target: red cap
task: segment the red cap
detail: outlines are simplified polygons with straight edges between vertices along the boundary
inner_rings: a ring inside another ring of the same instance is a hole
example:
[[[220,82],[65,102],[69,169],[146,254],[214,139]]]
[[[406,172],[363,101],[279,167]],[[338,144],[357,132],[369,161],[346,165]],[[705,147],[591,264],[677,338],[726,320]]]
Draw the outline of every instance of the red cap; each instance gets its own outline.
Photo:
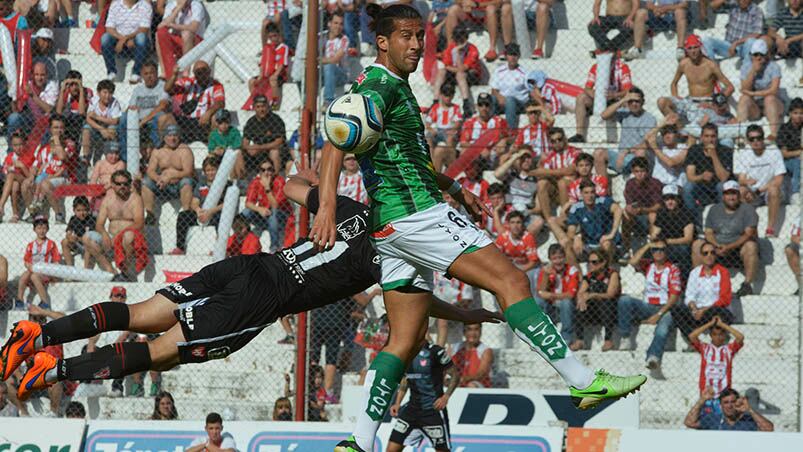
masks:
[[[684,44],[684,48],[689,49],[687,48],[694,47],[700,47],[702,46],[702,42],[699,36],[695,35],[696,34],[692,34],[688,36],[687,37]]]
[[[115,286],[111,289],[111,293],[110,296],[121,296],[125,297],[127,296],[127,292],[125,287],[121,286]]]

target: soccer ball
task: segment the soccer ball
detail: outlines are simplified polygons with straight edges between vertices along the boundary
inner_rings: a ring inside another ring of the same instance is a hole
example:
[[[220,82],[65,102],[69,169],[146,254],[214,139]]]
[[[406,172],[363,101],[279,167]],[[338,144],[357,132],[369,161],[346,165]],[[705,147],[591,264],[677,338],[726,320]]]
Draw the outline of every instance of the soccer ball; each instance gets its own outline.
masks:
[[[378,141],[381,135],[383,127],[381,113],[374,102],[367,96],[352,93],[340,97],[333,101],[328,108],[324,117],[324,128],[329,141],[337,148],[346,153],[360,154],[369,151]]]

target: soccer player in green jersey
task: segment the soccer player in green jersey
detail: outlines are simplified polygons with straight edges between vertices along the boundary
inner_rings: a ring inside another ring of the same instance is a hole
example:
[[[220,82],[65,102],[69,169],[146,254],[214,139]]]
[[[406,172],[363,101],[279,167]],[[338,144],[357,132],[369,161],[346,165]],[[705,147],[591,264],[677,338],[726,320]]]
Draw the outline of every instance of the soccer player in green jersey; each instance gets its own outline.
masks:
[[[422,18],[413,7],[397,4],[384,7],[369,3],[367,11],[372,18],[378,52],[376,62],[364,70],[351,87],[351,92],[371,97],[383,114],[384,129],[377,145],[371,150],[358,156],[365,185],[371,199],[372,242],[381,258],[381,281],[390,328],[389,342],[371,364],[364,386],[364,404],[352,436],[337,445],[334,452],[372,452],[377,429],[387,410],[408,363],[419,350],[426,331],[433,269],[494,293],[508,322],[515,334],[552,365],[569,386],[572,399],[578,408],[590,408],[607,399],[617,399],[635,391],[646,381],[646,376],[619,377],[600,371],[594,372],[579,362],[569,349],[554,325],[533,300],[527,276],[513,265],[472,222],[443,201],[442,192],[447,191],[473,216],[478,217],[482,209],[478,199],[450,178],[434,171],[418,106],[408,82],[409,75],[415,71],[422,54],[424,31]],[[319,198],[320,205],[309,236],[318,247],[327,248],[334,245],[336,234],[335,221],[336,189],[343,153],[329,145],[323,152]]]

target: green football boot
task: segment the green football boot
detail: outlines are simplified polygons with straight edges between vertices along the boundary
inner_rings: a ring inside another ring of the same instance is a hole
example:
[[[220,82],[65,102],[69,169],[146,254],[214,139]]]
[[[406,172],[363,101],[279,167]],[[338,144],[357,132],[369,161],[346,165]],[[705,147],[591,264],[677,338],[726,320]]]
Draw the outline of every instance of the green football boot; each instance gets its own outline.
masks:
[[[336,445],[333,452],[367,452],[359,446],[356,442],[354,436],[351,436],[347,439],[342,441]]]
[[[636,392],[647,381],[647,377],[641,374],[633,376],[622,377],[610,374],[603,370],[599,370],[595,372],[595,380],[586,388],[581,390],[574,387],[570,387],[570,394],[574,405],[579,409],[583,410],[596,407],[597,405],[606,400],[615,400]]]

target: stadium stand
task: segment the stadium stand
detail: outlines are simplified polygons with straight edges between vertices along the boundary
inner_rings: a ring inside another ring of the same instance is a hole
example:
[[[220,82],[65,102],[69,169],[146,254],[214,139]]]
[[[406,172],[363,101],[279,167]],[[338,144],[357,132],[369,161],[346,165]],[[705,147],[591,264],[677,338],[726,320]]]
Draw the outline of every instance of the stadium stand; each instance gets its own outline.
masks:
[[[787,190],[787,204],[783,205],[774,238],[765,236],[768,214],[766,206],[757,207],[760,265],[750,293],[733,299],[730,308],[745,339],[745,347],[734,359],[732,385],[741,391],[755,387],[760,395],[760,408],[780,431],[797,431],[801,350],[799,324],[801,305],[796,277],[785,262],[785,247],[793,233],[799,234],[800,194]],[[202,419],[207,412],[228,408],[237,420],[271,420],[273,400],[284,395],[284,374],[293,370],[295,346],[276,343],[287,334],[276,326],[269,328],[237,354],[198,366],[184,366],[162,374],[161,389],[170,392],[183,419]],[[184,255],[169,254],[176,244],[176,223],[180,208],[178,198],[160,206],[143,228],[150,259],[143,271],[127,282],[54,282],[47,289],[53,311],[72,312],[107,298],[112,285],[126,287],[129,301],[145,299],[181,272],[194,272],[213,261],[214,227],[191,226]],[[551,27],[543,47],[544,58],[533,60],[525,53],[519,59],[524,72],[543,71],[561,99],[577,96],[595,59],[595,42],[586,29],[594,16],[587,0],[551,1]],[[681,428],[686,413],[699,397],[700,357],[677,333],[672,333],[660,367],[663,377],[651,379],[640,394],[641,427]],[[494,383],[512,388],[565,389],[560,378],[506,328],[498,325],[483,328],[483,342],[494,349]],[[633,84],[646,94],[645,110],[661,121],[664,117],[656,104],[659,97],[668,96],[677,60],[677,41],[672,28],[645,41],[640,57],[627,61]],[[267,6],[262,1],[204,1],[209,20],[206,37],[227,22],[243,23],[253,18],[256,28],[242,28],[222,41],[249,74],[258,72],[263,50],[257,29]],[[88,3],[77,4],[77,28],[53,28],[56,68],[72,68],[83,73],[83,85],[93,90],[107,76],[102,57],[89,45],[96,30],[83,25],[98,18]],[[11,203],[6,203],[0,230],[0,254],[8,260],[8,286],[4,311],[0,311],[0,340],[14,323],[29,315],[15,306],[13,288],[24,270],[25,245],[35,237],[30,222],[12,223]],[[583,362],[622,373],[645,372],[644,354],[653,336],[654,325],[641,324],[631,336],[635,348],[617,343],[618,349],[601,352],[602,332],[600,328],[585,329],[590,349],[577,351]],[[225,108],[231,112],[231,125],[241,130],[254,113],[244,107],[254,99],[239,71],[219,58],[212,64],[213,76],[225,89]],[[109,396],[82,399],[90,417],[106,419],[144,419],[152,412],[153,398],[132,397],[118,398]],[[281,102],[273,111],[283,122],[287,140],[299,128],[303,94],[297,83],[281,83]],[[615,148],[615,125],[604,123],[594,114],[584,143],[570,143],[588,154],[596,148]],[[775,60],[780,72],[782,97],[789,99],[802,96],[798,83],[803,68],[800,57]],[[689,34],[724,37],[728,14],[709,12],[708,26],[703,27],[695,18],[698,2],[688,2]],[[118,60],[114,95],[124,110],[136,85],[129,84],[133,61]],[[421,107],[429,108],[438,96],[422,69],[409,79]],[[470,27],[469,41],[481,56],[502,49],[502,43],[491,43],[480,19]],[[645,276],[627,265],[620,265],[622,293],[640,297],[645,287]],[[343,365],[339,386],[359,383],[358,371],[365,361],[362,347],[354,345],[350,363]],[[492,170],[514,152],[497,154],[490,146],[481,153],[486,166],[482,177],[488,185],[498,181]],[[373,60],[364,47],[362,57],[350,45],[343,68],[352,78]],[[736,112],[741,64],[732,58],[722,61],[719,68],[736,87],[731,112]],[[555,127],[562,127],[569,138],[575,133],[575,113],[567,109],[552,112]],[[48,236],[59,245],[67,233],[67,225],[50,210]],[[558,240],[546,227],[537,236],[539,262],[548,263],[547,248]],[[472,109],[478,95],[492,91],[488,84],[469,83],[470,99],[454,99],[455,104]],[[610,174],[610,196],[623,207],[626,176]],[[197,175],[209,150],[203,141],[189,142]],[[378,317],[383,311],[380,297],[376,297],[361,316]],[[738,152],[749,152],[743,126],[735,135]],[[329,402],[326,407],[329,420],[341,420],[340,404]],[[240,188],[239,211],[243,210],[249,178],[234,181]],[[483,292],[474,302],[495,310],[493,295]],[[80,355],[83,343],[65,344],[64,356]],[[743,282],[743,273],[731,268],[733,292]],[[507,62],[502,58],[484,63],[490,73]],[[272,249],[269,232],[261,234],[262,250]],[[461,175],[473,158],[464,163],[458,155],[456,175]],[[5,132],[0,139],[0,150],[11,153]],[[533,11],[538,1],[512,2]],[[70,218],[74,193],[63,198]],[[435,4],[456,3],[415,1],[417,6],[427,9]],[[771,128],[764,117],[757,121],[768,135]],[[527,38],[527,49],[534,40],[535,27]],[[271,8],[293,2],[267,2]],[[686,95],[685,82],[680,83],[680,96]],[[518,124],[527,124],[526,114],[520,115]],[[83,257],[78,255],[75,264],[83,267]],[[113,340],[108,333],[98,344]],[[354,332],[342,340],[351,344]],[[765,9],[765,23],[772,24]],[[47,416],[47,407],[37,412]],[[28,302],[40,301],[31,295]]]

